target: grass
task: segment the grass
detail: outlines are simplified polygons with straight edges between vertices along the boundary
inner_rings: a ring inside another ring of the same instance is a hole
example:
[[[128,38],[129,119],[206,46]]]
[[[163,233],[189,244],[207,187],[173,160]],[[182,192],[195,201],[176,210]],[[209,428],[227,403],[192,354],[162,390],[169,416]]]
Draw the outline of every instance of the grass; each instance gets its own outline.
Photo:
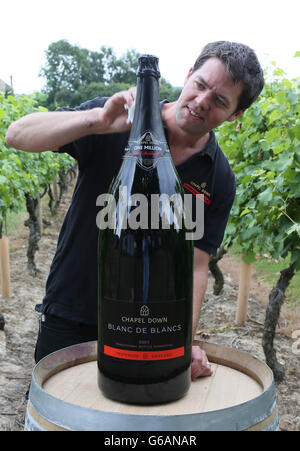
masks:
[[[27,214],[25,200],[22,205],[22,206],[18,212],[13,212],[9,214],[4,222],[3,227],[3,235],[8,236],[10,236],[10,233],[18,228],[20,224],[26,220],[28,216],[28,212]]]
[[[270,290],[275,286],[280,276],[280,271],[288,267],[289,267],[289,257],[276,261],[266,255],[262,256],[257,254],[257,259],[254,265],[254,269],[256,277],[258,280],[270,286]],[[286,297],[285,304],[289,306],[292,309],[300,306],[300,271],[297,271],[293,277],[286,291]],[[229,251],[229,253],[235,256],[239,255],[240,257],[241,252],[238,246],[232,246]]]

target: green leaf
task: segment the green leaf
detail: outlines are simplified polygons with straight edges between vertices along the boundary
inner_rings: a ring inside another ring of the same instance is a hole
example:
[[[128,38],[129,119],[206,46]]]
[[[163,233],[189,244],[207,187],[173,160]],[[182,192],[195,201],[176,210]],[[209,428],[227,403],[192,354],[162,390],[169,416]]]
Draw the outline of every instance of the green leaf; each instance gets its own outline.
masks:
[[[298,93],[291,91],[289,91],[287,95],[287,99],[290,104],[293,105],[297,104],[298,100]]]
[[[293,263],[296,271],[299,271],[300,269],[300,249],[293,249],[291,253],[291,263]]]
[[[241,213],[240,215],[241,217],[249,213],[251,211],[247,208],[245,208]]]
[[[288,229],[286,233],[288,234],[286,235],[290,235],[295,232],[297,233],[300,238],[300,224],[296,223],[297,224],[293,224],[293,226],[292,226]]]
[[[264,205],[268,205],[271,200],[273,195],[273,191],[271,187],[270,187],[258,195],[258,198],[260,202]]]
[[[278,92],[275,98],[276,98],[277,102],[280,104],[282,104],[286,102],[286,93],[284,92]],[[284,73],[279,74],[281,75]]]

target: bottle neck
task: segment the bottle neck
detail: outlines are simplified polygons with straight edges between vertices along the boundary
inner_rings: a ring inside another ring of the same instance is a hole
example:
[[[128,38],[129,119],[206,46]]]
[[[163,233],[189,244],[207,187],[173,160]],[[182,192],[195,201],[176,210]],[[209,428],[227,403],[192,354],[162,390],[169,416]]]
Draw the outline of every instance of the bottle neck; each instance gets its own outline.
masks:
[[[136,104],[134,118],[127,148],[125,150],[124,158],[135,158],[138,165],[144,170],[152,170],[161,158],[166,158],[170,159],[170,153],[163,128],[159,98],[159,87],[157,78],[151,74],[146,74],[138,78]]]
[[[159,98],[159,84],[157,79],[153,75],[147,74],[138,78],[137,87],[137,93],[134,118],[129,139],[135,141],[139,140],[147,132],[151,132],[156,139],[166,141],[161,116],[161,110]]]

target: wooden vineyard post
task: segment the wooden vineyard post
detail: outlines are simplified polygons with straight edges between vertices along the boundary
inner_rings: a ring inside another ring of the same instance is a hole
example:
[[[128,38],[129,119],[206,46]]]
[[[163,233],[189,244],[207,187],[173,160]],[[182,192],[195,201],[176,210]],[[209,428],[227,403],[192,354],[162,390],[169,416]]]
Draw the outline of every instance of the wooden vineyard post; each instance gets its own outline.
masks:
[[[0,237],[0,275],[2,291],[2,297],[4,298],[8,298],[11,296],[10,281],[10,273],[9,250],[9,244],[8,237],[4,236],[3,235],[1,239]]]
[[[244,325],[247,318],[248,304],[250,285],[250,281],[253,265],[245,263],[243,259],[241,259],[240,272],[239,290],[237,303],[236,320],[236,325]]]

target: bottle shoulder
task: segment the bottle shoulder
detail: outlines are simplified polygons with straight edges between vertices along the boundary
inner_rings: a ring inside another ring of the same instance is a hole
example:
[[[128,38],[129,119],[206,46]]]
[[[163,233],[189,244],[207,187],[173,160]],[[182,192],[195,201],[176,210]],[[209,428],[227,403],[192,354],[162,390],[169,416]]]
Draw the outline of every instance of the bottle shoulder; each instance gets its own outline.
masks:
[[[177,192],[181,192],[181,182],[173,163],[170,157],[162,157],[156,160],[151,167],[147,167],[143,166],[137,157],[125,157],[120,170],[111,188],[111,192],[114,193],[120,189],[120,187],[126,187],[128,193],[155,194],[172,194]]]

